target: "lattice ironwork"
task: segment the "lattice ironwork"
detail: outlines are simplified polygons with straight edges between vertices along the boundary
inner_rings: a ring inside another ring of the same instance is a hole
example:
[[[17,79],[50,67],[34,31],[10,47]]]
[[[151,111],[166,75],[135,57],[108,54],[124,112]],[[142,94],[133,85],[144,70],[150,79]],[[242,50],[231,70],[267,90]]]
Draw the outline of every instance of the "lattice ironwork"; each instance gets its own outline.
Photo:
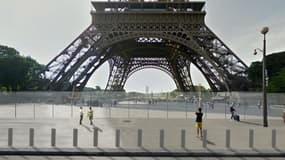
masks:
[[[109,90],[122,90],[128,78],[136,72],[146,68],[153,68],[158,69],[166,73],[175,81],[177,88],[183,91],[191,91],[194,89],[191,74],[191,64],[196,66],[205,77],[213,91],[238,90],[246,90],[249,84],[246,75],[247,65],[235,54],[208,28],[204,22],[205,13],[204,8],[205,2],[173,1],[168,0],[147,2],[134,0],[132,1],[127,1],[107,2],[92,2],[95,9],[91,12],[92,18],[92,24],[75,40],[48,64],[41,75],[42,78],[50,80],[49,88],[53,90],[71,90],[75,85],[79,90],[83,88],[91,76],[104,62],[108,61],[110,66],[110,73],[106,89]]]

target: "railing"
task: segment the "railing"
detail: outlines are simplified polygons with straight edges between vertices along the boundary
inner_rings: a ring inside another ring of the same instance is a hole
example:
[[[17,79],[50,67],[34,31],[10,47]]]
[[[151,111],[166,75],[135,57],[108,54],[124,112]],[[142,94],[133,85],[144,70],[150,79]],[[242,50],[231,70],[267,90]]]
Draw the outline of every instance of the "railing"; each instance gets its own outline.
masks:
[[[14,92],[12,93],[0,93],[0,119],[12,119],[16,118],[23,119],[58,119],[79,117],[79,107],[83,107],[83,111],[87,114],[88,107],[92,107],[95,114],[95,118],[142,118],[146,119],[153,118],[161,118],[170,119],[174,118],[183,119],[193,118],[198,107],[202,107],[204,114],[204,118],[230,118],[230,113],[229,109],[231,105],[234,105],[237,112],[241,117],[241,119],[262,118],[262,93],[253,93],[239,92],[228,94],[230,93],[164,93],[146,94],[132,93],[110,92],[82,92],[78,93],[64,92]],[[282,117],[283,112],[285,105],[285,93],[280,94],[268,94],[268,111],[270,118],[278,118]]]

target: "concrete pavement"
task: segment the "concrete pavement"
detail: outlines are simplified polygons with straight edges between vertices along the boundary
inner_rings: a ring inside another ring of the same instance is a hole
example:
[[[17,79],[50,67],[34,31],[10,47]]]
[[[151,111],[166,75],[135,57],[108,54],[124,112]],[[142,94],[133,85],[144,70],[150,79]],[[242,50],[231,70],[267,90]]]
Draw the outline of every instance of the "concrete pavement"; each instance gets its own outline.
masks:
[[[285,125],[281,118],[269,118],[269,127],[265,129],[262,125],[262,119],[259,117],[251,117],[240,122],[232,121],[228,119],[224,119],[222,115],[214,114],[208,114],[206,119],[204,119],[203,128],[207,130],[207,148],[203,147],[202,140],[196,137],[196,130],[194,127],[194,112],[187,112],[189,118],[176,118],[180,115],[185,115],[185,113],[177,112],[169,112],[169,115],[176,115],[176,117],[160,117],[161,115],[165,116],[165,112],[157,111],[152,112],[154,118],[127,118],[128,113],[124,113],[128,110],[116,108],[112,113],[112,118],[106,118],[110,112],[104,108],[96,108],[95,115],[102,114],[101,116],[97,116],[94,121],[96,125],[89,125],[88,119],[84,118],[83,125],[79,125],[79,117],[69,118],[62,117],[53,119],[44,117],[47,116],[42,111],[43,118],[39,116],[35,119],[31,118],[22,117],[15,119],[0,119],[0,151],[4,151],[11,148],[8,147],[8,128],[13,128],[13,145],[14,149],[34,149],[29,146],[29,128],[35,128],[35,142],[34,146],[39,149],[54,149],[51,146],[51,128],[56,128],[56,148],[73,150],[73,128],[78,128],[78,147],[84,150],[94,149],[93,142],[93,128],[99,129],[98,145],[99,149],[107,150],[111,154],[110,150],[117,151],[118,148],[115,145],[115,130],[120,129],[120,148],[127,153],[130,151],[146,151],[157,153],[163,153],[166,151],[170,156],[172,152],[181,153],[190,153],[203,151],[203,155],[208,152],[212,154],[214,153],[227,154],[232,153],[233,150],[245,154],[250,152],[255,154],[265,153],[283,156],[285,148],[285,141],[283,141],[285,133]],[[147,150],[142,150],[137,144],[138,129],[142,129],[142,147]],[[181,130],[186,130],[185,143],[185,148],[181,148]],[[230,129],[230,148],[226,148],[226,130]],[[276,129],[276,145],[272,149],[272,130]],[[249,132],[252,128],[254,137],[252,141],[253,147],[249,146]],[[160,146],[160,130],[164,130],[164,142],[163,147]],[[137,115],[146,113],[145,111],[135,110]],[[76,109],[73,114],[76,115],[77,111]],[[100,117],[105,115],[105,119]]]

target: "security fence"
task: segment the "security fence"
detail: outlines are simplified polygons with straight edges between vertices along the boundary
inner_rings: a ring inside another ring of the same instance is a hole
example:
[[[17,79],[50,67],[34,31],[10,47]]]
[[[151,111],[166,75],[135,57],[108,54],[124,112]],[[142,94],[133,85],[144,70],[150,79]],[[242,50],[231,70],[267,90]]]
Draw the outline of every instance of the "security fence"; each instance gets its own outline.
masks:
[[[59,118],[71,118],[78,117],[79,113],[79,107],[83,107],[83,112],[87,113],[89,107],[92,107],[95,113],[95,118],[182,118],[194,118],[193,114],[200,106],[205,114],[204,118],[228,118],[230,113],[229,106],[234,106],[241,119],[256,118],[261,118],[263,113],[262,98],[262,93],[250,92],[215,93],[209,92],[204,93],[192,92],[150,93],[146,94],[133,92],[129,93],[121,92],[110,92],[99,91],[95,92],[4,92],[0,93],[0,119],[26,118],[30,119]],[[278,118],[282,117],[285,105],[285,93],[280,93],[276,94],[268,93],[268,115],[272,118]]]

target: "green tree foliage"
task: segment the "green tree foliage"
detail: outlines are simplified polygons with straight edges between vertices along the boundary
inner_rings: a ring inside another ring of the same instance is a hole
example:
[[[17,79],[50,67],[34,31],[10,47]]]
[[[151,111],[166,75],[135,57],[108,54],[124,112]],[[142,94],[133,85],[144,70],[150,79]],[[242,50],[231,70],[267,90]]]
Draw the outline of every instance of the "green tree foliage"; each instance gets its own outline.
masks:
[[[39,86],[43,86],[36,83],[34,82],[37,81],[37,76],[36,76],[39,71],[43,66],[39,64],[33,59],[30,57],[24,57],[19,55],[19,52],[12,48],[11,48],[4,46],[0,46],[0,85],[1,91],[19,91],[32,90],[36,90],[40,88]]]
[[[277,93],[280,92],[285,92],[285,67],[283,67],[280,72],[279,71],[277,75],[272,77],[273,78],[270,78],[268,87],[268,91]]]
[[[9,56],[14,55],[19,55],[19,53],[16,49],[8,47],[9,46],[4,46],[0,45],[0,56],[6,56],[11,55]]]
[[[282,79],[283,69],[285,65],[285,52],[278,52],[280,53],[275,53],[271,54],[266,57],[266,61],[267,71],[269,79],[268,87],[268,91],[273,92],[285,92],[285,89],[281,87],[285,81],[281,81]],[[262,86],[262,62],[253,62],[250,66],[248,70],[248,77],[251,81],[252,83],[252,88],[259,90],[261,90]]]

